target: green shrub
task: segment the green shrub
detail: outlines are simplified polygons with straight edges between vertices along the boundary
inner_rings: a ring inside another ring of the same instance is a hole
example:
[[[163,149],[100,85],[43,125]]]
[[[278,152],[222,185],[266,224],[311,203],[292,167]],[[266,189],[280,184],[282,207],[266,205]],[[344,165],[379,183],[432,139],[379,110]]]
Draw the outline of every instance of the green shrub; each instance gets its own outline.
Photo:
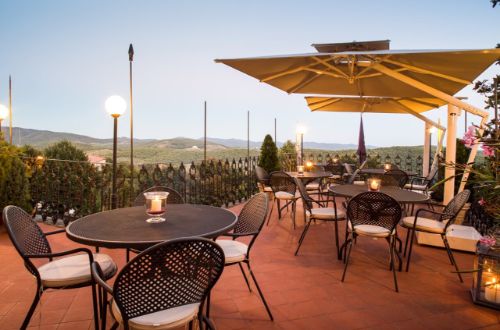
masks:
[[[52,145],[48,147],[44,150],[44,154],[47,159],[69,160],[78,161],[88,161],[88,158],[84,151],[78,148],[68,141],[62,141]]]
[[[259,158],[259,166],[263,167],[266,171],[271,172],[279,170],[280,166],[278,156],[278,150],[275,143],[270,134],[266,135],[261,147],[261,152]]]
[[[26,169],[21,157],[21,153],[18,147],[8,145],[5,141],[0,141],[0,210],[3,210],[4,207],[8,205],[16,205],[28,211],[31,209],[30,200],[29,185],[26,173]]]

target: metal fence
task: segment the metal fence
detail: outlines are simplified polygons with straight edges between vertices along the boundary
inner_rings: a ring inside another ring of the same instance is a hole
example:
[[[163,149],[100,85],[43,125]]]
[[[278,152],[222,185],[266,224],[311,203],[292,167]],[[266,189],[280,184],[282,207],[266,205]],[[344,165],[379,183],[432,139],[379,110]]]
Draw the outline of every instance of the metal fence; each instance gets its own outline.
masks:
[[[217,206],[228,206],[240,203],[256,192],[257,188],[254,168],[258,159],[254,157],[249,159],[218,160],[199,163],[181,164],[177,166],[170,164],[148,164],[134,169],[134,185],[130,185],[131,179],[130,168],[126,165],[119,165],[117,172],[117,203],[118,207],[130,206],[135,197],[144,190],[154,185],[163,185],[177,190],[184,198],[187,203],[207,204]],[[30,191],[35,213],[44,219],[54,223],[61,221],[66,223],[76,218],[111,208],[111,187],[112,179],[111,164],[45,159],[39,159],[24,158],[28,170]]]

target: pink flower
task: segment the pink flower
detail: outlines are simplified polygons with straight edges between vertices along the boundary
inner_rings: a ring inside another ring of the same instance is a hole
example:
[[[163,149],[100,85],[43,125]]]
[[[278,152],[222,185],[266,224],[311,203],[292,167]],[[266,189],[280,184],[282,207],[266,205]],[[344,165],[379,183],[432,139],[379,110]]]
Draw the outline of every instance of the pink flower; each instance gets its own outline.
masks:
[[[470,148],[475,144],[476,138],[475,133],[474,126],[469,126],[468,130],[466,131],[462,140],[463,144],[464,142],[465,147]]]
[[[483,151],[483,155],[486,157],[491,157],[495,155],[495,151],[494,148],[491,147],[483,144],[481,147],[482,147]]]
[[[478,201],[478,204],[482,206],[486,205],[486,201],[482,198]]]

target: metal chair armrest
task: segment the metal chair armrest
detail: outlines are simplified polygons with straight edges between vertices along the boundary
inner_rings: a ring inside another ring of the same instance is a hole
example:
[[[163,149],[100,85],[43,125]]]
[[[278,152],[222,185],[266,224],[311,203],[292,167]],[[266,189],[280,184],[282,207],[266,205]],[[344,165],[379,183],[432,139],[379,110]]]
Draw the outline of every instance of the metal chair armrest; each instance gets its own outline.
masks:
[[[44,233],[45,237],[46,236],[62,233],[64,233],[67,231],[64,229],[61,229],[57,230],[49,232]]]
[[[232,237],[234,239],[238,238],[238,237],[253,236],[258,234],[258,232],[249,232],[245,233],[226,233],[219,236],[226,237]]]
[[[102,278],[102,271],[98,263],[94,261],[91,265],[91,274],[96,283],[109,293],[112,295],[113,294],[113,290]]]
[[[28,258],[52,258],[57,257],[64,256],[77,253],[80,252],[85,252],[89,257],[90,262],[93,262],[93,255],[91,251],[89,249],[85,248],[75,248],[77,249],[73,249],[65,251],[53,253],[37,254],[29,254],[25,256]]]

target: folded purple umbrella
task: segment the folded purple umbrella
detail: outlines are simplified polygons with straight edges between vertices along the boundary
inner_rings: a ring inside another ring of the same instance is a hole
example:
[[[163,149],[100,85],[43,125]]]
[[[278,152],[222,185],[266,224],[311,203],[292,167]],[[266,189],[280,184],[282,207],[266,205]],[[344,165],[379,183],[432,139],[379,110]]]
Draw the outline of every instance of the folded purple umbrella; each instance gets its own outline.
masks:
[[[365,142],[364,133],[362,115],[361,117],[360,126],[358,142],[358,147],[357,152],[356,152],[359,157],[359,163],[361,164],[366,160],[367,156]]]

